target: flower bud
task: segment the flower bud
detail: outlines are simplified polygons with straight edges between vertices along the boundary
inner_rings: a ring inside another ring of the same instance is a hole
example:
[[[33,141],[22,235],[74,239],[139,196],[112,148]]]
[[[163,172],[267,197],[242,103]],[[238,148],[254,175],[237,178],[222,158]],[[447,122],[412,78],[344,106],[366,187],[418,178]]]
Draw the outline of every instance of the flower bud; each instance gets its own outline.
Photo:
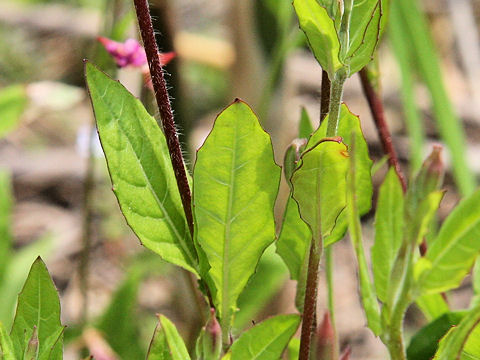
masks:
[[[32,335],[27,345],[27,348],[25,354],[24,359],[28,360],[32,360],[36,359],[39,342],[37,328],[38,327],[34,326]]]
[[[418,195],[422,198],[426,197],[430,193],[434,191],[439,190],[443,183],[445,168],[444,164],[441,158],[442,147],[438,145],[435,145],[430,155],[424,162],[421,168],[416,177],[415,182],[415,186],[417,190]]]
[[[197,358],[200,360],[218,360],[220,357],[222,346],[222,336],[220,324],[218,322],[215,315],[215,310],[212,308],[210,311],[210,317],[205,326],[202,330],[196,346]]]
[[[318,328],[317,333],[316,346],[317,360],[336,360],[336,343],[335,334],[331,320],[331,317],[329,311],[326,311],[323,318],[322,322]]]

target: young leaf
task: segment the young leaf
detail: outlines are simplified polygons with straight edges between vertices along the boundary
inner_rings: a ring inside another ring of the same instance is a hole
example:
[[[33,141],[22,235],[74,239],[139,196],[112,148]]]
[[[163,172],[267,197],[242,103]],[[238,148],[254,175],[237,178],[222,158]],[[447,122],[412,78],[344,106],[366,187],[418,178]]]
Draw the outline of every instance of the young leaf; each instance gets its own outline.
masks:
[[[36,328],[38,339],[38,344],[37,359],[62,359],[63,345],[63,328],[60,321],[60,304],[57,291],[51,279],[47,269],[41,258],[37,258],[32,266],[24,286],[18,298],[18,302],[17,309],[11,333],[16,358],[22,359],[35,328]]]
[[[247,359],[252,360],[278,360],[284,350],[287,346],[291,338],[295,333],[300,322],[300,315],[280,315],[268,319],[253,327],[242,334],[239,339],[234,342],[231,348],[231,360],[243,360]]]
[[[147,360],[189,360],[190,357],[183,341],[183,340],[172,322],[163,315],[159,315],[159,321],[150,344],[147,357]]]
[[[27,104],[27,98],[25,86],[21,85],[12,85],[0,90],[0,138],[5,136],[9,132],[15,128]]]
[[[194,211],[197,240],[208,259],[210,267],[209,273],[215,286],[211,290],[224,333],[224,343],[234,314],[238,297],[252,275],[263,252],[275,239],[275,232],[273,208],[278,190],[281,169],[274,162],[272,145],[268,134],[264,132],[252,110],[240,100],[236,100],[217,117],[214,127],[202,147],[198,150],[194,173],[194,188],[193,195]]]
[[[480,209],[478,205],[480,202],[480,191],[477,191],[458,205],[447,218],[441,228],[438,235],[429,248],[425,256],[419,259],[415,267],[415,275],[418,289],[425,293],[431,293],[447,291],[458,286],[472,266],[480,250],[480,242],[476,240],[480,233]]]
[[[354,138],[356,146],[355,156],[357,166],[356,168],[355,187],[362,190],[357,195],[357,205],[360,216],[370,211],[373,191],[371,176],[371,172],[372,162],[369,156],[368,150],[368,146],[363,135],[358,116],[351,113],[346,105],[342,104],[338,129],[338,136],[342,137],[342,141],[348,147]],[[344,235],[348,225],[346,212],[340,214],[332,234],[328,236],[324,239],[324,245],[327,246],[341,239]],[[320,127],[311,137],[307,145],[308,149],[326,136],[328,118],[328,114]]]
[[[380,37],[385,27],[387,18],[386,14],[388,3],[386,0],[367,0],[359,2],[355,0],[351,15],[349,31],[348,45],[342,44],[342,50],[341,61],[350,66],[349,71],[350,75],[359,71],[371,61]]]
[[[14,346],[12,340],[10,336],[7,332],[1,321],[0,324],[0,359],[5,360],[16,360]]]
[[[458,311],[454,312],[448,312],[421,328],[411,339],[407,351],[407,356],[408,360],[418,360],[431,359],[435,354],[440,340],[448,331],[453,326],[458,325],[465,315],[467,311]]]
[[[8,262],[9,262],[11,246],[10,221],[10,217],[12,201],[11,186],[10,178],[7,172],[0,170],[0,285],[4,279]]]
[[[330,80],[334,79],[334,75],[343,65],[339,59],[340,44],[335,27],[334,22],[330,17],[326,9],[319,4],[316,0],[294,0],[293,3],[299,22],[300,27],[305,34],[311,49],[315,57],[323,69],[328,73]]]
[[[460,359],[466,342],[480,321],[480,307],[476,306],[467,313],[456,327],[451,328],[445,336],[441,340],[437,351],[433,360],[445,360]]]
[[[312,232],[312,240],[315,241],[315,246],[323,247],[322,239],[331,234],[339,215],[345,207],[346,203],[345,195],[346,191],[346,175],[348,168],[348,155],[346,146],[342,143],[340,138],[332,138],[323,140],[315,146],[306,151],[302,156],[300,165],[294,173],[292,178],[293,190],[293,196],[298,204],[301,217],[309,226]]]
[[[381,335],[382,329],[379,307],[375,291],[371,283],[368,267],[365,256],[363,245],[362,232],[360,218],[356,202],[356,198],[360,190],[355,187],[356,181],[356,175],[357,157],[355,156],[356,146],[355,139],[351,144],[350,155],[350,164],[347,179],[347,212],[349,224],[349,233],[354,248],[358,263],[359,278],[360,286],[360,292],[364,309],[366,314],[368,326],[376,336]]]
[[[87,83],[95,114],[98,130],[115,192],[122,211],[129,225],[145,246],[160,255],[164,260],[180,266],[198,275],[197,255],[188,228],[173,171],[165,138],[154,118],[150,116],[141,103],[119,83],[113,80],[87,62],[86,67]]]
[[[299,125],[298,138],[303,138],[308,139],[313,132],[314,130],[309,116],[307,111],[305,107],[302,107],[300,120]]]
[[[291,195],[287,202],[287,203],[280,233],[276,243],[277,251],[289,269],[291,280],[299,280],[303,271],[306,271],[305,260],[308,256],[309,247],[312,236],[311,231],[307,224],[301,219],[297,204]]]
[[[256,317],[260,312],[276,295],[286,280],[287,269],[279,256],[274,251],[274,244],[266,249],[259,262],[255,273],[249,281],[245,289],[239,297],[238,302],[239,312],[235,315],[234,328],[238,329],[242,329]]]
[[[442,295],[443,294],[436,294],[431,294],[423,295],[416,299],[416,303],[419,308],[422,312],[428,321],[432,321],[437,318],[448,312],[449,312],[449,307]]]
[[[371,249],[373,270],[377,295],[380,300],[384,302],[387,297],[387,293],[388,283],[394,260],[402,242],[403,232],[404,200],[402,188],[395,171],[392,167],[387,174],[381,187],[380,187],[375,218],[375,242]]]

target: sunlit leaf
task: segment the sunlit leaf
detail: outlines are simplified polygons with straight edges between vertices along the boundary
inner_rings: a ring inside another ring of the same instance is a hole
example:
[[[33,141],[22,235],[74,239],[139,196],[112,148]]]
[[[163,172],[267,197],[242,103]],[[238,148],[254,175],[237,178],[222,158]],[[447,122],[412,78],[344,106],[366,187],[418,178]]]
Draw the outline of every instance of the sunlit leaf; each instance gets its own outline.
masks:
[[[382,301],[386,301],[388,284],[394,260],[402,242],[403,232],[404,201],[402,187],[399,179],[394,169],[391,167],[380,189],[377,204],[375,220],[375,242],[371,250],[372,254],[372,263],[376,289],[378,298]]]
[[[7,172],[0,170],[0,283],[2,283],[6,273],[6,269],[10,258],[11,242],[10,223],[11,219],[12,191],[10,177]]]
[[[5,360],[16,360],[14,346],[12,340],[10,336],[1,321],[0,324],[0,359]]]
[[[174,175],[165,138],[154,118],[150,116],[138,99],[129,93],[120,83],[113,80],[87,62],[86,67],[87,83],[92,101],[101,142],[105,153],[114,191],[127,221],[144,246],[159,254],[164,260],[183,267],[194,273],[198,273],[197,257],[185,218],[181,201]]]
[[[189,360],[190,357],[183,341],[174,324],[169,319],[162,315],[159,315],[159,321],[150,344],[147,357],[147,360]]]
[[[252,360],[278,360],[292,337],[296,331],[300,322],[300,315],[280,315],[268,319],[256,325],[243,333],[238,340],[234,342],[231,348],[231,360],[243,360],[247,359]]]
[[[415,267],[415,272],[417,285],[422,292],[429,293],[446,291],[458,286],[472,266],[480,250],[480,243],[478,239],[480,235],[480,208],[478,205],[480,202],[480,191],[478,191],[466,199],[462,200],[458,206],[452,211],[443,224],[437,236],[429,248],[424,257],[420,258]]]
[[[24,286],[18,298],[18,303],[14,322],[12,327],[11,336],[14,346],[16,356],[17,360],[22,358],[35,327],[38,339],[37,359],[47,359],[51,360],[62,359],[63,355],[63,327],[60,321],[60,304],[58,294],[45,265],[41,259],[38,258],[33,264]]]
[[[316,0],[294,0],[293,4],[299,20],[300,27],[305,33],[311,49],[315,57],[325,71],[327,71],[331,80],[332,80],[336,71],[343,66],[339,59],[340,44],[333,21],[330,17],[326,9],[319,4]]]
[[[269,135],[265,133],[251,109],[243,102],[237,100],[217,117],[213,129],[198,152],[194,173],[194,189],[193,194],[195,222],[198,243],[206,254],[210,267],[208,273],[213,280],[212,293],[215,305],[224,331],[228,331],[236,306],[238,297],[252,275],[263,252],[275,239],[275,231],[273,209],[278,189],[280,177],[280,169],[274,162],[272,145]]]

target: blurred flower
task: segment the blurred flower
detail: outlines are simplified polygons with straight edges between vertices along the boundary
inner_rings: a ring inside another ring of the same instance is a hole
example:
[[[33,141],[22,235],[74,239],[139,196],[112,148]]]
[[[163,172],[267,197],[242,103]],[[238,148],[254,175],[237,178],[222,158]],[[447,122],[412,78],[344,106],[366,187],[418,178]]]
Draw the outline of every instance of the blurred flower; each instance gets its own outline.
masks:
[[[119,42],[103,37],[97,37],[98,41],[104,46],[107,51],[114,59],[117,65],[122,68],[128,66],[146,68],[147,62],[147,57],[144,49],[136,39],[128,39],[124,42]],[[173,52],[168,52],[166,53],[159,53],[159,58],[162,66],[167,64],[177,55]]]

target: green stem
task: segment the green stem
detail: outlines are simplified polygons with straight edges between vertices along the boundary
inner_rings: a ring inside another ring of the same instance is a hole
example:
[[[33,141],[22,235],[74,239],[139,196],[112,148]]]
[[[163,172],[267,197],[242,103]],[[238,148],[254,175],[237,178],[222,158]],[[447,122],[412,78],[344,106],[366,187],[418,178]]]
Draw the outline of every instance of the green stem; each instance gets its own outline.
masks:
[[[331,83],[329,111],[327,131],[327,137],[332,137],[337,135],[338,126],[340,114],[343,92],[343,86],[346,80],[346,74],[345,69],[341,68],[335,75]]]
[[[341,51],[343,54],[347,53],[349,46],[349,31],[351,19],[351,15],[353,7],[353,0],[344,0],[344,11],[342,16],[340,29],[339,34],[339,38],[341,46]]]

